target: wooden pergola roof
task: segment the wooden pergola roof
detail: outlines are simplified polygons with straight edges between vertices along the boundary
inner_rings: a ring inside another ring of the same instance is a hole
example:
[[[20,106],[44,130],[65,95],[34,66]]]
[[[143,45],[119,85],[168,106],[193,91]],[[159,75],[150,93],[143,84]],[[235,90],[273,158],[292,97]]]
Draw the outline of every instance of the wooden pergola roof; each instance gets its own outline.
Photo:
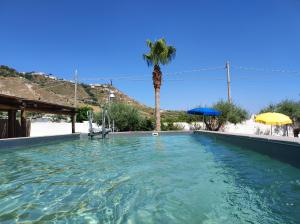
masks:
[[[37,100],[21,98],[21,97],[12,96],[8,95],[0,94],[0,111],[17,110],[25,109],[27,111],[37,112],[44,113],[61,114],[68,115],[72,115],[76,113],[76,108],[74,107],[56,104]]]

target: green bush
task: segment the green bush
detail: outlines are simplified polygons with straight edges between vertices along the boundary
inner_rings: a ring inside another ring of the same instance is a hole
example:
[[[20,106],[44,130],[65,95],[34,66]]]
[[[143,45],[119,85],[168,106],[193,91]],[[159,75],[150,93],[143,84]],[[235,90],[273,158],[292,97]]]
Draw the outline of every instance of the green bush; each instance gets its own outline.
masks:
[[[240,123],[245,120],[249,117],[248,112],[244,109],[232,103],[230,103],[226,101],[221,100],[212,106],[214,109],[218,110],[222,113],[221,116],[215,117],[209,118],[211,119],[205,118],[205,123],[208,130],[212,130],[217,131],[224,125],[228,122],[235,124]]]
[[[168,123],[170,122],[166,123],[162,122],[161,125],[161,130],[164,131],[178,131],[183,129],[181,126],[177,125],[172,122]]]
[[[180,119],[178,118],[180,117],[166,117],[162,119],[161,124],[161,130],[164,131],[169,131],[182,130],[182,127],[179,126],[173,123],[177,122],[186,122]]]
[[[4,65],[0,65],[0,76],[9,77],[16,77],[21,75],[22,74],[18,72],[14,69]]]
[[[276,112],[284,114],[288,116],[293,120],[294,124],[300,122],[300,101],[285,100],[277,104],[271,104],[265,108],[263,108],[260,112],[260,113],[271,112]]]
[[[229,122],[235,124],[240,123],[246,120],[249,116],[248,112],[244,109],[239,106],[222,100],[213,105],[213,108],[222,112],[221,116],[218,117],[220,123],[221,122],[223,124],[227,122]]]
[[[153,131],[155,128],[155,123],[154,119],[146,118],[142,118],[144,119],[141,119],[140,125],[138,130],[141,131]]]
[[[115,130],[118,131],[122,132],[127,131],[150,131],[154,130],[154,121],[151,119],[142,117],[138,110],[132,106],[122,103],[113,103],[108,109],[108,113],[110,117],[111,123],[114,121]],[[102,124],[102,113],[97,113],[94,117],[96,122],[100,125]]]
[[[77,112],[76,121],[80,123],[84,122],[82,121],[87,121],[88,119],[87,111],[88,112],[90,110],[94,110],[90,107],[88,106],[84,106],[79,108],[78,107]]]
[[[164,121],[172,119],[172,122],[185,122],[189,123],[196,122],[202,120],[202,116],[196,115],[187,114],[186,111],[167,111],[162,113],[162,120],[164,120]]]
[[[116,103],[111,105],[108,110],[111,120],[114,120],[114,122],[116,130],[123,131],[134,131],[139,129],[141,118],[137,109],[129,105],[125,104]]]
[[[276,112],[276,105],[275,104],[271,104],[266,107],[262,109],[261,109],[259,113],[274,112]]]

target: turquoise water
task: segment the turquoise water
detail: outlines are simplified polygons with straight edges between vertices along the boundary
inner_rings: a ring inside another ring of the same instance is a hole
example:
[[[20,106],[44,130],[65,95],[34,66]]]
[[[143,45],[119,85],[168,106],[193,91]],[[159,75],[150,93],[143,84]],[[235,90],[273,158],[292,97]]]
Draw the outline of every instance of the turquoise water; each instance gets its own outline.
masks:
[[[198,223],[299,223],[300,217],[300,170],[291,166],[247,150],[213,141],[207,137],[192,135],[173,135],[175,136],[145,137],[117,137],[106,140],[79,140],[50,145],[40,146],[9,152],[0,152],[0,223],[31,223],[35,221],[41,223]]]

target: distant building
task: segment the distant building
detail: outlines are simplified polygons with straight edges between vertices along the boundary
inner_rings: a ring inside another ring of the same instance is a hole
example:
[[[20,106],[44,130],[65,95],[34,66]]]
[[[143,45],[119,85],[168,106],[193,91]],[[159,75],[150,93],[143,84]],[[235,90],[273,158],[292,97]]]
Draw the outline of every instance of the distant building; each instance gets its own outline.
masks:
[[[58,80],[58,78],[50,74],[49,74],[42,72],[31,72],[33,73],[28,73],[32,75],[37,75],[41,76],[55,80]]]
[[[49,79],[57,80],[58,78],[54,76],[50,75],[46,75],[46,77],[51,78]]]

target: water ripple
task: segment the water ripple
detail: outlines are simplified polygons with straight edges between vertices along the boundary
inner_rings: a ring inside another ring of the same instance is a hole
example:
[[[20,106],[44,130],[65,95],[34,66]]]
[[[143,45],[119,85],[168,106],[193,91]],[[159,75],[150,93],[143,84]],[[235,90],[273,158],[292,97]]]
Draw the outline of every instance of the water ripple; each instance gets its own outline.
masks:
[[[12,152],[5,152],[0,154],[0,223],[30,223],[34,222],[43,223],[47,222],[56,223],[296,223],[300,218],[300,170],[253,152],[229,145],[224,145],[207,138],[190,135],[174,136],[144,137],[117,137],[106,140],[81,140],[29,148]]]

